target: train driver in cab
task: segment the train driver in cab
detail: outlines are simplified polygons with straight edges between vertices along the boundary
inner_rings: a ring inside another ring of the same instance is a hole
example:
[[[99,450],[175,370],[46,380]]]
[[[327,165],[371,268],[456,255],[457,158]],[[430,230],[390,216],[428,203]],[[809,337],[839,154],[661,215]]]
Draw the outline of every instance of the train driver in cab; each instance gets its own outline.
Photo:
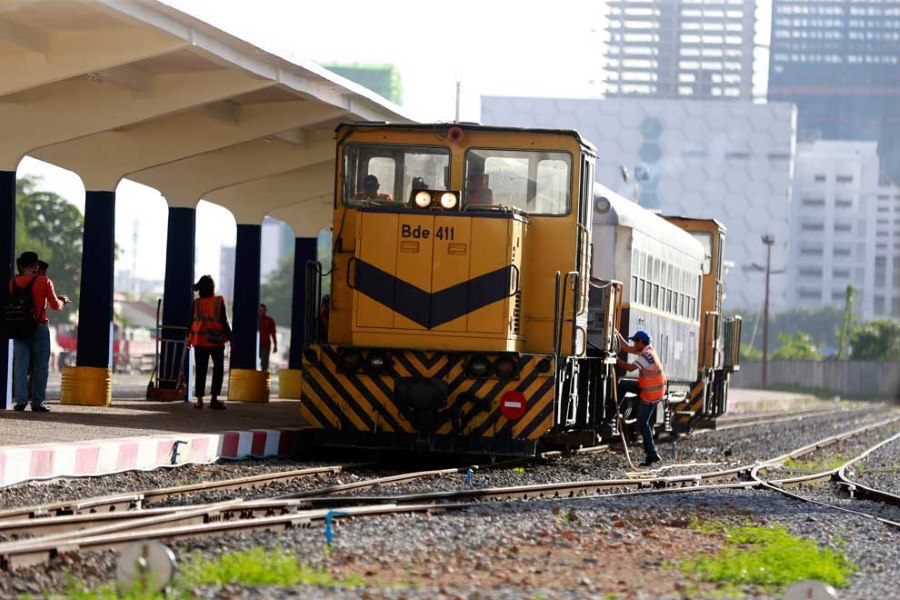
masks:
[[[362,187],[362,191],[357,192],[355,196],[355,200],[362,201],[392,202],[392,198],[389,194],[379,193],[380,184],[377,177],[372,174],[368,174],[363,180]]]
[[[489,205],[493,204],[492,190],[488,187],[487,180],[487,176],[480,169],[470,169],[466,179],[466,204],[473,205]]]
[[[651,346],[651,337],[644,331],[638,331],[627,340],[633,340],[633,344],[629,344],[617,330],[621,351],[639,355],[635,362],[629,363],[621,359],[617,359],[617,366],[629,372],[639,370],[637,380],[620,378],[617,387],[618,397],[620,404],[625,394],[630,392],[638,395],[640,399],[637,420],[642,437],[646,457],[642,465],[648,467],[661,460],[653,439],[653,434],[649,422],[658,403],[666,394],[667,380],[657,353]]]

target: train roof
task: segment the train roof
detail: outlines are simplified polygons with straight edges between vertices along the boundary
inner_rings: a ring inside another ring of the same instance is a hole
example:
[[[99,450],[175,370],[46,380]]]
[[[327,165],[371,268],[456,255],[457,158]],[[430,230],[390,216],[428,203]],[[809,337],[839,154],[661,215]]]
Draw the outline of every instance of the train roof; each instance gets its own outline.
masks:
[[[627,199],[601,184],[594,182],[594,205],[593,216],[594,224],[611,225],[624,227],[640,231],[653,239],[688,254],[695,255],[700,260],[705,259],[705,251],[703,246],[694,236],[655,213],[642,207],[637,203]],[[598,201],[602,198],[608,200],[610,207],[605,213],[597,210]]]
[[[721,222],[716,219],[712,218],[703,218],[689,217],[681,215],[673,214],[668,215],[664,215],[665,218],[670,219],[678,219],[688,221],[698,221],[712,222],[723,232],[727,232],[727,227]]]
[[[597,157],[597,149],[591,142],[581,136],[578,131],[571,129],[537,128],[528,128],[504,126],[483,125],[479,123],[469,122],[422,123],[416,124],[396,123],[373,121],[358,121],[354,122],[342,122],[337,126],[336,131],[344,127],[368,127],[372,128],[387,127],[410,130],[424,130],[428,131],[441,130],[446,130],[452,127],[458,127],[464,130],[498,132],[525,133],[550,134],[564,134],[573,136],[590,153]]]

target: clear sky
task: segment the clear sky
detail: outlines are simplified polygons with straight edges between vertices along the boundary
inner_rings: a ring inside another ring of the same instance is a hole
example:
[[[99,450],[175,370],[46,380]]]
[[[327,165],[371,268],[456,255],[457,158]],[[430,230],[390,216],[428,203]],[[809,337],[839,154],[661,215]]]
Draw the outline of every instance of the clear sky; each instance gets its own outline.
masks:
[[[480,118],[480,95],[511,95],[567,97],[596,97],[602,93],[603,2],[599,0],[555,0],[551,2],[527,2],[507,0],[456,0],[445,5],[411,0],[391,0],[378,2],[355,0],[322,1],[270,0],[164,0],[169,4],[273,53],[303,61],[396,65],[402,75],[403,105],[412,117],[425,121],[449,121],[454,118],[456,81],[461,81],[460,119],[476,121]],[[164,278],[164,253],[159,242],[166,229],[166,203],[155,190],[126,181],[117,190],[116,240],[123,252],[116,270],[130,269],[134,259],[133,231],[138,220],[137,250],[138,276],[150,279]],[[203,202],[198,210],[197,272],[218,274],[219,244],[234,244],[235,228],[230,212]],[[20,166],[19,173],[43,176],[45,189],[52,189],[83,208],[84,189],[76,175],[27,158]],[[761,0],[763,20],[769,0]]]

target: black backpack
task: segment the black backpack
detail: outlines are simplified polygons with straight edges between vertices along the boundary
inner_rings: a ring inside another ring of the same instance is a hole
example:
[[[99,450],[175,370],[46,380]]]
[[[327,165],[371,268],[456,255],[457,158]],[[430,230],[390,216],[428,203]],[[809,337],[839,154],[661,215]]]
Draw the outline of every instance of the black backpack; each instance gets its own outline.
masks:
[[[2,327],[4,336],[16,340],[29,339],[34,333],[37,327],[35,316],[33,299],[31,291],[37,276],[36,274],[25,287],[19,287],[15,282],[15,277],[12,281],[12,291],[6,305]]]

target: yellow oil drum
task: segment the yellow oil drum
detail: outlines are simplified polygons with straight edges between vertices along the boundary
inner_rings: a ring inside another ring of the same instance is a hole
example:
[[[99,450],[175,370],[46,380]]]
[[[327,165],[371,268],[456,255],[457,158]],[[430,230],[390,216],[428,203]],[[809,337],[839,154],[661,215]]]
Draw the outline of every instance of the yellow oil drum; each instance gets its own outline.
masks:
[[[81,366],[65,366],[62,373],[60,403],[66,405],[99,406],[109,406],[111,402],[111,369]]]
[[[283,399],[300,399],[301,395],[302,373],[302,369],[281,369],[279,372],[279,397]]]
[[[271,382],[269,371],[261,371],[246,369],[232,369],[230,372],[229,382],[228,399],[231,401],[254,402],[268,402],[269,398]]]

